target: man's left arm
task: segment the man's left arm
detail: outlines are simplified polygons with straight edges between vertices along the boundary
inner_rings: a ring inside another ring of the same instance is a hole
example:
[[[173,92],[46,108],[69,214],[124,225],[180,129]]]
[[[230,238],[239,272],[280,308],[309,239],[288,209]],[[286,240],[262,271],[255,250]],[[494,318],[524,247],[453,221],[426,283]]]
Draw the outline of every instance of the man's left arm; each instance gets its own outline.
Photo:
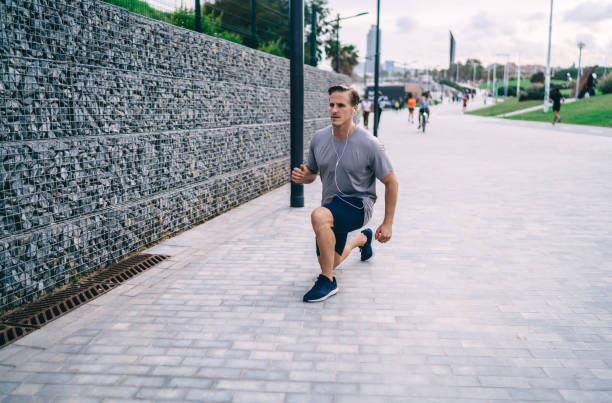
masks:
[[[376,231],[375,235],[375,239],[382,243],[384,243],[390,240],[392,236],[392,226],[397,200],[399,183],[393,170],[380,181],[385,185],[385,214],[383,222]]]

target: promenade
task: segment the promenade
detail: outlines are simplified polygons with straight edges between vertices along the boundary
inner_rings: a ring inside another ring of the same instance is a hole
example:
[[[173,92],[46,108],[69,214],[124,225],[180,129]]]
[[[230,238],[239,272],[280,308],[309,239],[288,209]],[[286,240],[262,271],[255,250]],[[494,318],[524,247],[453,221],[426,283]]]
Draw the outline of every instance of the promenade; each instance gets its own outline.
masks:
[[[461,114],[460,104],[433,107],[431,121],[424,135],[407,122],[407,112],[384,111],[379,131],[401,184],[392,240],[384,245],[375,242],[373,259],[361,263],[356,250],[337,271],[339,294],[321,303],[305,304],[301,299],[319,273],[309,212],[320,204],[320,181],[305,186],[305,209],[290,209],[288,184],[147,250],[172,258],[0,351],[0,402],[177,402],[181,401],[354,403],[367,402],[612,402],[612,129],[508,121]],[[370,225],[375,230],[384,214],[384,187],[378,183],[379,198]]]

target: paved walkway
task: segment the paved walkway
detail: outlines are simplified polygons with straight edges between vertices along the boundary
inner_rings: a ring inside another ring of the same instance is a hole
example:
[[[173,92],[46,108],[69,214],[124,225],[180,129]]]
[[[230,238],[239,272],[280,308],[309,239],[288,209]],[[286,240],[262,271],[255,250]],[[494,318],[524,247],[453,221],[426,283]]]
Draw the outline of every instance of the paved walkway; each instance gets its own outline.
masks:
[[[590,135],[581,126],[569,132],[547,125],[518,126],[506,121],[462,115],[458,104],[435,107],[425,136],[406,123],[407,114],[384,111],[380,131],[400,178],[400,197],[392,242],[375,246],[375,258],[363,264],[354,253],[336,273],[341,292],[321,304],[305,304],[300,301],[318,273],[308,212],[318,204],[320,185],[306,186],[306,209],[289,209],[287,185],[152,248],[151,252],[171,254],[173,258],[0,351],[0,402],[42,401],[111,402],[119,401],[354,402],[612,401],[612,140],[606,136]],[[382,218],[384,202],[379,200],[371,225],[376,226]]]

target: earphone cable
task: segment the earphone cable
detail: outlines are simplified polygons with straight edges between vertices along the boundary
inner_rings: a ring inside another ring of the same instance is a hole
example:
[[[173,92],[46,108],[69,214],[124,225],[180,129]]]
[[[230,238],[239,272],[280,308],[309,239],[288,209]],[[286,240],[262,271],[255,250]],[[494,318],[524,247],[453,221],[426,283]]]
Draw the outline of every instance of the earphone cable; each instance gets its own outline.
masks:
[[[332,129],[330,139],[332,147],[337,157],[337,161],[335,165],[334,174],[334,181],[337,189],[339,193],[346,197],[351,197],[341,191],[338,185],[337,180],[337,169],[339,165],[340,161],[344,154],[348,145],[350,128],[347,130],[347,134],[344,147],[341,154],[339,156],[338,154],[333,141],[334,138],[333,133],[333,126]],[[356,206],[343,198],[338,194],[334,195],[346,203],[359,210],[364,210],[363,201],[361,207]]]

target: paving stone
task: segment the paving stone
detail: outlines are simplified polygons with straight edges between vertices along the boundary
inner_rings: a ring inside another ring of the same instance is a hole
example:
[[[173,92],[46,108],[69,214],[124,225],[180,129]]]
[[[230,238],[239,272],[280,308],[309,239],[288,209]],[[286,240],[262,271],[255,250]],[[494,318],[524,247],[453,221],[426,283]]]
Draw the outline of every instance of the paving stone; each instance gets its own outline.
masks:
[[[612,226],[610,168],[612,145],[610,138],[538,125],[514,126],[504,121],[462,115],[450,105],[436,107],[427,135],[417,135],[406,122],[404,112],[383,115],[380,133],[400,179],[400,199],[390,244],[375,243],[375,257],[365,264],[353,253],[335,274],[341,291],[321,304],[303,304],[301,298],[318,273],[309,214],[320,202],[320,182],[305,187],[305,209],[288,208],[289,186],[283,186],[162,243],[155,248],[174,253],[166,277],[154,277],[117,287],[116,294],[137,303],[128,303],[114,294],[97,300],[96,308],[72,313],[37,331],[41,341],[48,328],[52,332],[44,350],[13,344],[0,352],[0,376],[13,390],[0,393],[0,398],[78,398],[171,401],[396,402],[611,401],[612,335],[610,329],[612,290],[607,269],[612,258],[609,230]],[[384,198],[379,184],[379,198],[370,226],[375,227],[382,219]],[[28,363],[19,357],[27,351]]]
[[[332,394],[310,393],[308,394],[286,393],[285,403],[330,403],[334,402],[334,395]]]
[[[232,402],[237,403],[280,403],[284,402],[285,395],[281,393],[273,393],[251,392],[235,392]]]
[[[565,400],[571,401],[588,402],[608,402],[612,400],[612,393],[608,391],[599,391],[577,390],[560,390],[561,395],[563,396]]]
[[[138,399],[144,398],[145,399],[151,399],[156,400],[160,399],[175,400],[179,400],[183,398],[186,393],[186,391],[182,389],[170,388],[155,388],[143,387],[136,393],[135,397]]]
[[[233,400],[234,393],[230,391],[201,390],[193,389],[189,389],[186,398],[188,400],[202,401],[211,402],[228,402]]]

